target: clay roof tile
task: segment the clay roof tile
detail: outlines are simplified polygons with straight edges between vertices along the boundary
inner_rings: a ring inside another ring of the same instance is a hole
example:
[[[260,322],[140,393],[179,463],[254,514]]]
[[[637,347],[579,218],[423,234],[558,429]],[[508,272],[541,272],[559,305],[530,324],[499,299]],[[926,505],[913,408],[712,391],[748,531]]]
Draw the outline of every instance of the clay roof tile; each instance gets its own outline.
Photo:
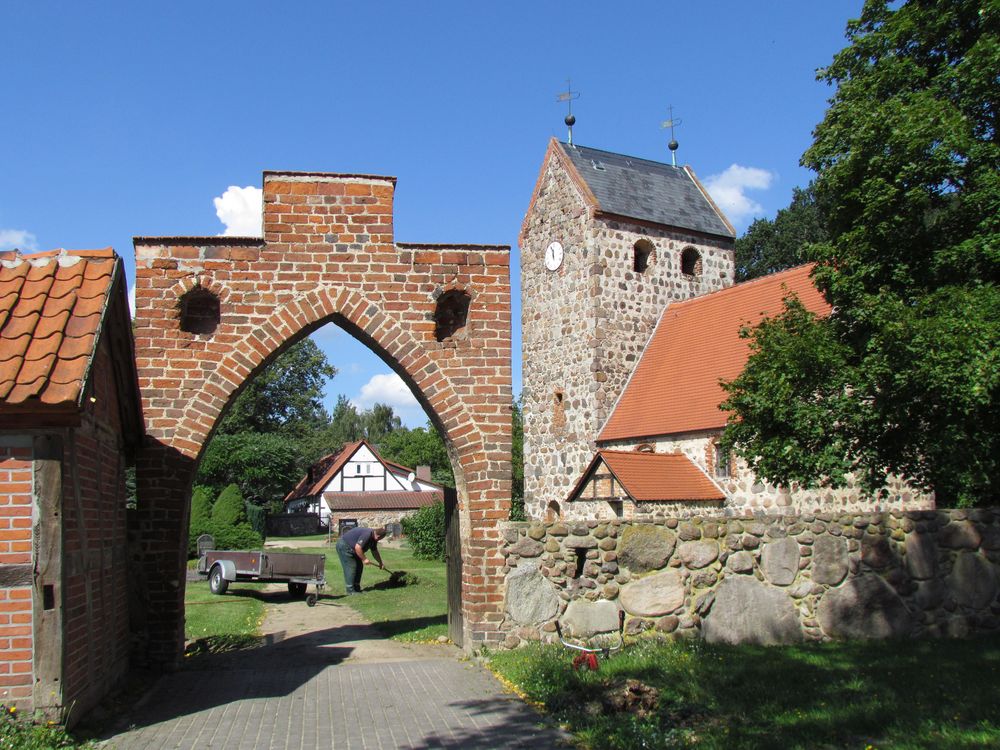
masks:
[[[669,305],[663,313],[656,329],[611,415],[599,436],[598,441],[623,440],[723,428],[728,415],[718,407],[726,397],[719,380],[732,380],[741,372],[749,355],[749,342],[738,335],[742,327],[759,323],[762,318],[780,314],[785,296],[795,294],[807,309],[819,315],[829,315],[831,308],[811,280],[812,265],[805,265],[733,286],[720,291]]]
[[[111,248],[88,251],[50,251],[26,256],[18,252],[0,255],[0,399],[7,405],[22,406],[36,404],[78,404],[89,370],[95,341],[101,325],[119,260]]]

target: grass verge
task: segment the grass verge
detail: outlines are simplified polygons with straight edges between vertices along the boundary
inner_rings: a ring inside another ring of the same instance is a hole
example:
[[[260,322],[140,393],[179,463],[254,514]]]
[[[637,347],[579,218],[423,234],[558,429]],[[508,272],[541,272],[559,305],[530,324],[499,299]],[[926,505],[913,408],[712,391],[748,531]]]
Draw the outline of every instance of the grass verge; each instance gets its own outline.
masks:
[[[259,640],[259,630],[264,612],[264,603],[255,595],[263,588],[263,584],[242,583],[236,584],[224,595],[220,596],[211,594],[207,581],[189,581],[186,586],[185,605],[185,638],[193,642],[185,652],[188,656],[200,653],[213,653],[252,646]]]
[[[529,700],[539,704],[569,729],[584,748],[853,748],[875,750],[970,749],[1000,746],[1000,636],[968,640],[900,641],[813,644],[787,647],[714,646],[699,642],[640,641],[601,663],[599,672],[572,669],[572,653],[559,647],[532,645],[514,651],[489,653],[491,668]]]
[[[61,726],[52,722],[40,724],[33,723],[29,718],[20,716],[16,710],[0,705],[0,747],[21,750],[49,750],[67,748],[83,750],[98,747],[94,742],[78,739],[68,732]]]

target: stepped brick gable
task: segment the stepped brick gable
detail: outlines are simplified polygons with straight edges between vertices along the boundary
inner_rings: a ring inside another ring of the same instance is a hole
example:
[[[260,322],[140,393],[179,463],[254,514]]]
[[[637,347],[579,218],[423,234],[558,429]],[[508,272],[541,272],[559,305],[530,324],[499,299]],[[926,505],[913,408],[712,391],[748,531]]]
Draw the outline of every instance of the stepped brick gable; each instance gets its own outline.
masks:
[[[191,482],[199,454],[227,404],[243,383],[292,343],[327,322],[335,322],[368,346],[407,382],[445,439],[458,483],[456,517],[461,533],[461,555],[453,555],[460,599],[451,606],[452,638],[470,645],[498,639],[500,557],[496,523],[509,515],[511,404],[509,251],[501,246],[404,244],[395,242],[393,230],[394,178],[368,175],[283,172],[264,173],[263,238],[185,237],[136,237],[136,343],[148,434],[138,468],[140,530],[148,595],[147,653],[151,662],[170,662],[178,656],[183,636],[184,552]]]

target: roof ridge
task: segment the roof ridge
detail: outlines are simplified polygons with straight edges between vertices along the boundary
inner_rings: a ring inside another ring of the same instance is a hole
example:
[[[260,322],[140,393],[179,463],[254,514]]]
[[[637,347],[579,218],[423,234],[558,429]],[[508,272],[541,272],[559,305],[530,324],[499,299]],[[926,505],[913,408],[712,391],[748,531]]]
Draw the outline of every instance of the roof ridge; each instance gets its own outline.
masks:
[[[791,276],[793,272],[800,271],[805,268],[818,265],[814,262],[807,262],[788,268],[773,272],[769,274],[744,281],[735,283],[730,286],[699,295],[683,300],[675,301],[668,304],[664,311],[663,316],[671,308],[690,306],[694,303],[728,294],[732,294],[753,286],[758,286],[766,282],[772,282],[779,276]]]
[[[607,154],[627,159],[670,168],[680,171],[684,170],[684,166],[679,166],[646,158],[598,148],[574,144],[569,144],[560,140],[559,144],[569,148],[579,150],[583,149],[600,153]]]

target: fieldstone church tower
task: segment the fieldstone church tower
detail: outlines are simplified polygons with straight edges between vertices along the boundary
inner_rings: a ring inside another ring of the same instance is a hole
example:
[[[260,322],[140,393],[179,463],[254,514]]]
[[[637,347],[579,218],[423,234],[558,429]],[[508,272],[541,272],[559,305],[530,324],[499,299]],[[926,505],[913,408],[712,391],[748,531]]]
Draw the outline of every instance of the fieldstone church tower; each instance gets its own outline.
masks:
[[[525,509],[531,518],[556,515],[595,452],[597,437],[668,303],[726,288],[734,283],[734,229],[688,167],[679,167],[550,140],[520,234],[524,384]],[[684,394],[663,394],[676,399]]]

